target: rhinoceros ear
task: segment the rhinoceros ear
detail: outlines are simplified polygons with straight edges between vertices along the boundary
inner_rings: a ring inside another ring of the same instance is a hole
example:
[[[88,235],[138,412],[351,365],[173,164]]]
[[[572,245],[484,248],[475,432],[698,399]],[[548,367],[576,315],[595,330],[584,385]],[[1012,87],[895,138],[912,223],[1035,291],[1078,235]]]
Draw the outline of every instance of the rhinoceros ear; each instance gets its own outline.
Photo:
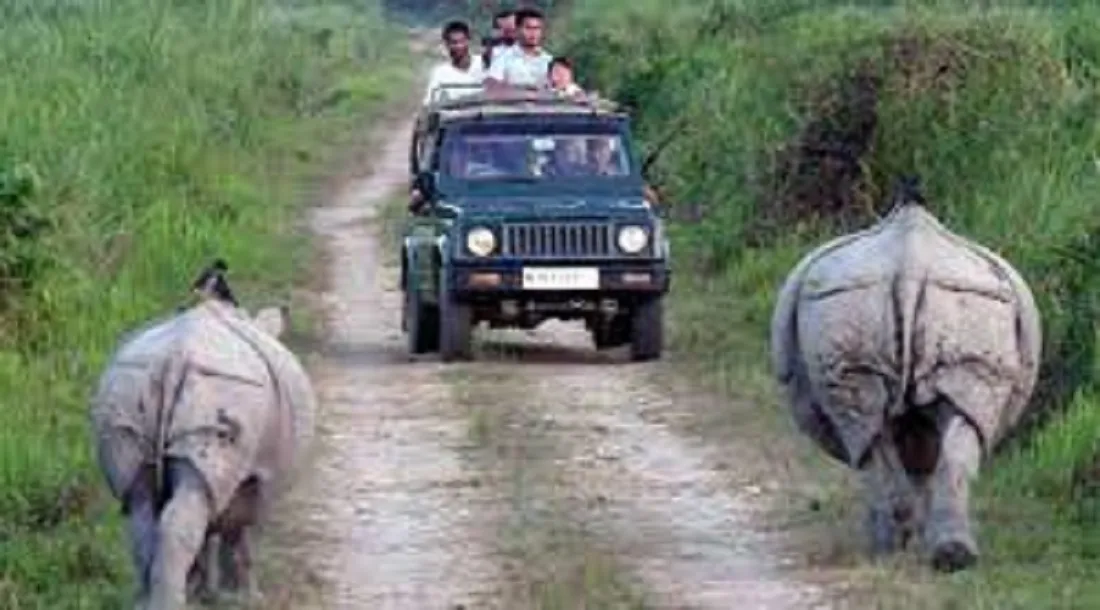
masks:
[[[285,331],[288,324],[287,318],[289,313],[286,307],[267,307],[258,311],[254,318],[256,325],[264,332],[275,338],[280,338]]]

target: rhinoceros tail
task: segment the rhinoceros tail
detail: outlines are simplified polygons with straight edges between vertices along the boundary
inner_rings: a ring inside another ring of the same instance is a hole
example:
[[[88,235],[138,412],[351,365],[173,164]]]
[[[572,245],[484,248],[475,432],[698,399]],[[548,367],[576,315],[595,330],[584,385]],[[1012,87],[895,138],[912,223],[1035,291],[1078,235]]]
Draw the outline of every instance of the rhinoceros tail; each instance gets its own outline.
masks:
[[[906,401],[912,378],[914,362],[913,346],[916,321],[925,293],[925,287],[927,283],[927,275],[913,276],[903,268],[896,277],[893,291],[896,310],[896,330],[895,347],[900,351],[896,360],[900,365],[897,393],[888,410],[890,417],[901,416],[906,411]]]
[[[905,210],[924,206],[926,201],[923,191],[922,180],[920,174],[899,175],[894,186],[891,216],[888,222],[902,222],[908,227],[902,245],[892,291],[894,300],[895,334],[894,346],[900,353],[896,353],[896,361],[901,365],[897,391],[893,404],[888,407],[888,415],[899,416],[904,413],[907,394],[911,381],[913,362],[913,337],[919,308],[924,297],[925,286],[927,282],[927,271],[919,267],[913,268],[910,261],[919,259],[913,255],[919,254],[920,244],[914,241],[913,225],[903,218]]]
[[[170,430],[175,411],[181,401],[188,368],[187,360],[178,347],[173,347],[163,360],[156,373],[159,383],[151,384],[151,389],[159,390],[159,395],[152,397],[161,408],[157,409],[156,434],[154,453],[156,469],[155,478],[156,483],[155,496],[158,509],[163,507],[171,497],[167,479],[166,461]]]

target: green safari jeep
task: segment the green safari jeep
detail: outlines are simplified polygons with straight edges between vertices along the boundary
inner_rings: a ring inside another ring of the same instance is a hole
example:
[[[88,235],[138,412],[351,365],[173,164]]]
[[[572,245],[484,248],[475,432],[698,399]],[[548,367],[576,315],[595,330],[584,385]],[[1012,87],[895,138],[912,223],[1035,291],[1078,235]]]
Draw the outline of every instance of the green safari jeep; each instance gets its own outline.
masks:
[[[471,330],[480,322],[496,327],[534,328],[546,319],[584,320],[598,350],[629,344],[632,360],[659,359],[663,348],[663,298],[670,288],[669,247],[660,217],[645,196],[645,184],[631,136],[629,117],[607,102],[566,100],[551,94],[472,94],[428,105],[417,119],[409,159],[413,198],[402,246],[401,286],[404,293],[403,324],[412,354],[438,351],[443,361],[471,358]]]

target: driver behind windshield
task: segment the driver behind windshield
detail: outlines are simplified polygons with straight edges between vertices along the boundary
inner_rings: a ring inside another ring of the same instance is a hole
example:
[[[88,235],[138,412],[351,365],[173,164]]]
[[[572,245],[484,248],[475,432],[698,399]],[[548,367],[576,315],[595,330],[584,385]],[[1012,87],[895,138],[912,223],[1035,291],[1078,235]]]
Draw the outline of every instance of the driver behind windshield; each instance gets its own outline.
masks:
[[[499,162],[501,157],[494,141],[490,140],[463,139],[458,140],[450,153],[448,164],[448,173],[454,176],[468,178],[503,176],[506,172]]]

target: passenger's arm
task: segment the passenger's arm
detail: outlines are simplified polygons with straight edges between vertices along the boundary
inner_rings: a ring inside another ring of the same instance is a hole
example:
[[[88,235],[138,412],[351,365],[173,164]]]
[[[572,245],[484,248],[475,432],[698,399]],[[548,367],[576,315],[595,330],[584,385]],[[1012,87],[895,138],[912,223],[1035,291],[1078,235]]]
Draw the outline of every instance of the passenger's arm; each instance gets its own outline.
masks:
[[[506,55],[497,56],[490,64],[483,81],[484,88],[489,91],[498,90],[503,87],[507,86],[505,79],[507,59]]]
[[[428,105],[431,101],[432,91],[439,86],[440,72],[437,68],[433,68],[427,85],[422,103],[422,105]]]
[[[646,199],[652,204],[656,206],[661,204],[660,197],[656,190],[655,190],[648,182],[644,184],[644,195]]]

